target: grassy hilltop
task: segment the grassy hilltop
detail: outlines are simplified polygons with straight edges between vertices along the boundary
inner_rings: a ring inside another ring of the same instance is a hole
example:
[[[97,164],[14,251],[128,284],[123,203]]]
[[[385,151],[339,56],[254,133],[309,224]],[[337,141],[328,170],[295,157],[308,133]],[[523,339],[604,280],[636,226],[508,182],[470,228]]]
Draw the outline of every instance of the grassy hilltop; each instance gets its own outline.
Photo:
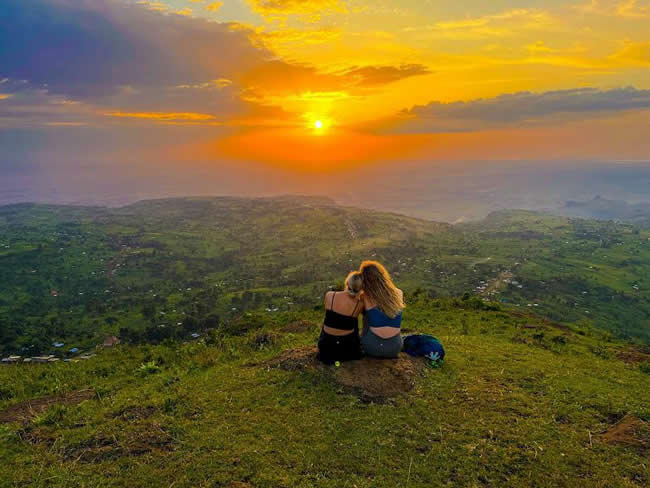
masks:
[[[643,487],[650,481],[647,458],[650,445],[650,349],[642,343],[648,340],[649,232],[630,225],[554,217],[519,211],[499,212],[480,222],[455,226],[335,205],[319,199],[272,199],[194,198],[143,202],[119,209],[17,205],[0,208],[0,345],[5,353],[54,353],[74,361],[43,364],[15,364],[0,366],[0,486],[265,487],[591,486]],[[418,360],[343,363],[339,368],[319,366],[312,357],[322,315],[322,294],[366,257],[384,261],[406,293],[404,332],[432,333],[441,339],[448,353],[443,366],[433,369]],[[124,343],[81,362],[68,349],[73,346],[92,353],[105,334],[118,334]]]
[[[431,300],[421,296],[405,310],[405,324],[411,330],[436,334],[446,346],[448,357],[441,368],[414,367],[397,379],[413,386],[394,396],[372,388],[372,367],[345,383],[346,373],[359,373],[349,362],[338,368],[317,368],[301,354],[316,342],[320,312],[279,313],[237,329],[213,331],[203,340],[182,345],[118,346],[84,362],[35,365],[17,364],[0,369],[0,486],[258,487],[324,487],[531,486],[642,487],[648,484],[650,351],[609,339],[589,327],[560,325],[526,313],[508,312],[479,300]]]

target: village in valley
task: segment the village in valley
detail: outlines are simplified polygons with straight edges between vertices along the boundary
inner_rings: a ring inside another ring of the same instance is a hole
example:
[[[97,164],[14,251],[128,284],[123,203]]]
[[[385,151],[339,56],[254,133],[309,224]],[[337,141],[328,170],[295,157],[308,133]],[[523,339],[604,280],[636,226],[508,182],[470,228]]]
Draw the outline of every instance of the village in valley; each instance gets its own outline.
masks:
[[[141,202],[119,209],[33,205],[6,206],[0,214],[0,258],[0,350],[4,363],[83,360],[106,337],[118,337],[127,344],[156,344],[166,341],[196,340],[207,330],[233,326],[258,314],[275,316],[306,308],[320,308],[324,291],[340,285],[345,275],[365,258],[383,261],[408,296],[471,297],[507,306],[531,309],[553,320],[584,320],[622,335],[647,334],[636,326],[650,307],[647,296],[650,256],[650,233],[625,223],[580,220],[522,211],[500,211],[481,221],[453,225],[420,220],[393,214],[285,199],[189,198]],[[334,230],[326,234],[318,233],[324,225]]]
[[[59,342],[55,342],[51,346],[62,351],[57,354],[50,354],[43,356],[24,357],[19,355],[11,355],[5,358],[0,359],[0,364],[16,364],[20,363],[25,364],[36,363],[40,364],[45,363],[55,363],[60,361],[67,362],[78,362],[84,360],[89,360],[95,356],[95,352],[81,352],[76,346],[64,351],[65,343]],[[102,344],[97,344],[96,349],[109,348],[119,345],[121,340],[114,336],[106,336]]]

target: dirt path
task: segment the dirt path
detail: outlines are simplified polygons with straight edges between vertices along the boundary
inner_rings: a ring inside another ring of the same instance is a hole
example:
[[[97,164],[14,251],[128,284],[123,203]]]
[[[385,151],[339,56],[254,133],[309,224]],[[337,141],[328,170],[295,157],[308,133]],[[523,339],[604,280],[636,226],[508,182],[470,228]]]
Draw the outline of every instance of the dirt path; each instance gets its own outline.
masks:
[[[509,271],[504,271],[497,277],[495,281],[491,282],[486,288],[485,290],[481,292],[481,295],[487,296],[495,292],[500,290],[503,285],[504,287],[504,280],[511,279],[515,276]]]
[[[357,239],[358,237],[358,233],[357,229],[355,225],[351,220],[347,219],[346,218],[346,223],[347,229],[349,234],[352,239]]]

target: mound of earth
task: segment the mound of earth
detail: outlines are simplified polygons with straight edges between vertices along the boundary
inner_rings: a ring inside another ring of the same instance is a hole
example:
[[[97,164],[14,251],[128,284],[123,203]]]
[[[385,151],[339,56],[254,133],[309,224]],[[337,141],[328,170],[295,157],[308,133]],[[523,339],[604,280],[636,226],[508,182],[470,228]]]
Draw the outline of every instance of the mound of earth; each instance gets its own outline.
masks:
[[[40,414],[53,405],[75,405],[87,400],[95,397],[95,392],[92,390],[80,390],[61,395],[54,395],[46,396],[23,402],[13,405],[3,412],[0,412],[0,423],[5,423],[18,422],[23,424],[27,424],[36,416]]]
[[[650,425],[646,422],[632,415],[627,415],[618,422],[602,433],[598,434],[597,439],[604,444],[619,445],[646,450],[650,448]]]
[[[366,358],[356,361],[343,362],[338,366],[327,366],[317,360],[317,347],[306,347],[287,351],[267,362],[266,366],[272,368],[279,368],[289,371],[301,370],[326,372],[330,374],[336,383],[365,401],[381,402],[406,393],[413,389],[417,377],[422,374],[425,368],[425,362],[418,358],[413,358],[403,353],[396,359],[388,359]]]

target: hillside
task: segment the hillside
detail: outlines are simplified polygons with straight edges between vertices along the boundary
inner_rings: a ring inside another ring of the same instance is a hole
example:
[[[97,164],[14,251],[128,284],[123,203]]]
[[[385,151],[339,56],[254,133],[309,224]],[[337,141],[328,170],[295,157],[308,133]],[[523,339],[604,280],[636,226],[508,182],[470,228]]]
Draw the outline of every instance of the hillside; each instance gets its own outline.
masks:
[[[110,333],[129,343],[147,343],[186,338],[205,329],[236,322],[244,311],[265,315],[320,307],[323,291],[336,284],[363,259],[374,258],[385,263],[408,294],[423,293],[431,297],[475,296],[500,302],[506,307],[530,309],[557,322],[590,324],[626,338],[650,342],[650,232],[627,224],[573,219],[518,211],[498,212],[480,222],[454,226],[361,209],[334,206],[328,200],[284,197],[276,199],[194,198],[146,201],[120,208],[51,206],[25,204],[0,207],[0,353],[37,354],[91,348]]]
[[[454,226],[354,208],[339,207],[326,200],[284,197],[277,199],[200,198],[148,201],[120,208],[19,205],[0,207],[0,341],[5,354],[54,354],[59,361],[42,364],[18,362],[0,366],[0,487],[8,486],[150,486],[251,488],[274,487],[577,486],[643,487],[648,484],[650,349],[640,343],[648,339],[649,233],[632,225],[564,218],[519,211],[498,212],[480,222]],[[344,275],[366,257],[384,261],[406,293],[403,333],[431,333],[443,340],[447,360],[436,369],[417,359],[344,363],[339,367],[324,367],[313,359],[325,289],[339,286]],[[120,336],[121,346],[94,348],[108,333]]]
[[[646,202],[631,204],[625,201],[619,200],[611,200],[597,196],[593,199],[588,201],[567,201],[564,206],[552,212],[571,217],[612,220],[626,221],[646,228],[650,227],[650,203]]]
[[[187,487],[328,487],[529,486],[642,487],[648,484],[650,352],[608,338],[588,327],[564,326],[524,312],[508,312],[478,300],[431,300],[421,296],[405,310],[405,328],[437,335],[447,347],[447,357],[442,367],[433,370],[407,358],[387,383],[373,373],[387,371],[382,366],[344,363],[338,368],[317,367],[308,356],[317,338],[320,312],[279,313],[258,319],[245,316],[237,328],[210,332],[204,340],[179,345],[125,346],[104,350],[85,362],[0,366],[0,486]]]

